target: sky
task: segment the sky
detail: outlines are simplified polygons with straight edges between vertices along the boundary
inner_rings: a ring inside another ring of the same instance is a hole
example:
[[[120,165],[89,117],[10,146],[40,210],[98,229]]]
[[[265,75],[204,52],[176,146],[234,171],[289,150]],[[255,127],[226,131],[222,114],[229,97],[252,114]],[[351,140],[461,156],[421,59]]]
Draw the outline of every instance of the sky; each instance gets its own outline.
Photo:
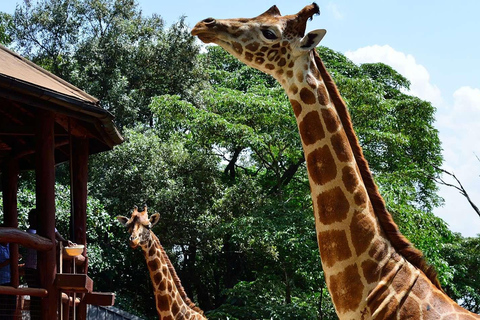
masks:
[[[441,0],[402,0],[362,0],[317,1],[322,13],[307,24],[307,31],[326,28],[327,34],[320,44],[344,54],[355,63],[384,62],[392,67],[411,81],[410,94],[431,102],[437,110],[435,126],[438,130],[442,144],[444,160],[443,168],[455,174],[476,204],[480,206],[480,22],[477,15],[480,11],[480,0],[460,0],[456,2]],[[138,0],[139,6],[145,16],[159,14],[170,25],[185,15],[187,24],[192,27],[199,21],[208,17],[219,18],[247,18],[259,15],[275,4],[282,14],[293,14],[312,2],[301,0],[245,0],[239,1],[217,0],[192,0],[174,1]],[[441,187],[439,194],[445,199],[444,206],[434,210],[435,214],[445,220],[453,232],[459,232],[464,236],[475,236],[480,234],[480,218],[470,206],[464,197],[453,188]],[[1,0],[0,11],[13,13],[19,0]]]

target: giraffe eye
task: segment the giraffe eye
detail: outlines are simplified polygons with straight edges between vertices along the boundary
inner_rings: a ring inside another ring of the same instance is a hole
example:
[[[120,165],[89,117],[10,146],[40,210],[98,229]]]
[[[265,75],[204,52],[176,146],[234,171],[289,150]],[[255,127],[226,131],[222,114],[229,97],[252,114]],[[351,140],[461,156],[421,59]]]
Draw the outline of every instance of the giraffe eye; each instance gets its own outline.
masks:
[[[267,39],[272,40],[278,39],[277,38],[276,34],[272,31],[268,29],[264,29],[266,30],[262,30],[262,32],[263,36]]]

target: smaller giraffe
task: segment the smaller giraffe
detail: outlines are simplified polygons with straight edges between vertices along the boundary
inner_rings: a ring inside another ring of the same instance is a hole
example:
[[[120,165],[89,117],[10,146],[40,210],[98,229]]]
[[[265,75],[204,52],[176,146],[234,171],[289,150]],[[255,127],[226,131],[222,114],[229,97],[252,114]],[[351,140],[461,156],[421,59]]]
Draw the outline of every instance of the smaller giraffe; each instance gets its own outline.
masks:
[[[139,212],[137,207],[135,206],[130,218],[119,216],[116,217],[119,222],[126,227],[130,235],[130,246],[134,249],[140,246],[144,254],[150,274],[154,290],[157,311],[160,320],[181,320],[185,319],[202,320],[206,319],[201,309],[197,307],[187,296],[171,263],[159,240],[150,229],[160,220],[160,214],[156,213],[148,217],[147,206],[144,207],[143,211]]]

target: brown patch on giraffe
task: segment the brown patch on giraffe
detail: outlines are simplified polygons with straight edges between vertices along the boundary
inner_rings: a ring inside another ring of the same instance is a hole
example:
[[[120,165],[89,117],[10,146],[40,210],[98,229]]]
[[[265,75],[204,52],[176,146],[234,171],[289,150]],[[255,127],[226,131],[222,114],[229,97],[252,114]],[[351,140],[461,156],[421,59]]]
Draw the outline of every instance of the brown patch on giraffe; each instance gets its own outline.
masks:
[[[272,44],[271,48],[276,48],[274,49],[279,48],[280,48],[280,43],[277,43],[273,45]]]
[[[284,71],[283,69],[280,69],[276,71],[276,74],[279,76],[283,75]]]
[[[251,51],[254,52],[258,50],[260,44],[257,42],[253,42],[245,46],[246,49]]]
[[[315,103],[316,101],[315,96],[312,91],[307,88],[302,88],[300,91],[300,97],[303,102],[310,105]]]
[[[288,78],[292,78],[293,76],[293,71],[291,70],[287,70],[286,74]]]
[[[303,71],[299,71],[296,75],[297,81],[299,82],[303,82],[304,80],[304,75]]]
[[[352,253],[349,247],[346,232],[341,230],[331,230],[327,231],[318,233],[318,243],[323,263],[328,267],[332,267],[336,262],[345,260],[351,257]]]
[[[159,282],[159,286],[158,290],[163,291],[167,290],[166,281],[161,281]],[[156,278],[158,276],[161,280],[162,276],[160,272],[157,272],[155,275]]]
[[[162,274],[166,277],[168,277],[168,270],[167,266],[163,265],[161,270]]]
[[[312,89],[316,89],[317,85],[316,79],[310,74],[307,74],[305,79],[307,83]]]
[[[149,270],[150,270],[154,271],[160,268],[160,260],[157,258],[154,259],[149,261],[148,260],[147,266],[148,264]]]
[[[274,70],[275,68],[276,67],[272,64],[267,64],[266,63],[265,68],[269,70]]]
[[[328,146],[326,145],[315,150],[308,154],[307,159],[307,167],[309,175],[312,179],[315,184],[320,185],[324,185],[335,178],[337,174],[337,171],[335,161]]]
[[[255,59],[255,63],[259,64],[263,64],[265,60],[264,58],[260,57],[256,57]]]
[[[441,319],[441,317],[440,313],[436,311],[430,303],[426,302],[424,302],[421,307],[423,316],[423,319]],[[463,320],[467,318],[461,318]]]
[[[278,64],[279,67],[282,67],[286,65],[286,61],[285,58],[280,58],[277,64]]]
[[[156,300],[158,309],[161,311],[168,311],[170,310],[170,306],[172,302],[172,297],[171,299],[170,295],[166,294],[167,295],[157,295]]]
[[[156,254],[156,250],[155,246],[150,246],[150,248],[148,254],[150,256],[154,256]]]
[[[287,52],[287,49],[284,47],[281,48],[281,52],[284,56]]]
[[[290,102],[292,106],[295,116],[297,117],[301,114],[302,110],[302,108],[299,102],[293,99],[290,99]]]
[[[177,316],[178,312],[179,314],[180,308],[179,304],[178,299],[176,300],[172,303],[171,310],[173,315]]]
[[[405,291],[409,289],[410,281],[412,277],[412,273],[409,267],[401,267],[399,271],[396,274],[394,279],[391,284],[391,286],[396,293],[404,292]]]
[[[174,320],[174,318],[170,315],[166,316],[165,316],[160,319],[162,320]]]
[[[264,53],[260,52],[255,52],[255,56],[262,57],[266,56],[265,55]]]
[[[273,61],[277,55],[278,54],[278,50],[270,50],[267,54],[267,58],[269,61]]]
[[[448,299],[445,295],[441,293],[437,290],[433,290],[431,295],[428,300],[434,309],[441,314],[445,314],[454,312],[455,311],[451,303],[450,299]]]
[[[373,259],[369,259],[362,262],[361,268],[362,267],[363,274],[368,284],[370,284],[379,281],[380,275],[379,267],[378,262],[371,260]]]
[[[168,291],[171,292],[173,291],[173,286],[171,282],[172,281],[168,281],[167,288]]]
[[[347,214],[349,210],[350,206],[348,201],[340,187],[336,187],[318,195],[316,200],[319,213],[319,219],[322,224],[327,225],[337,222],[340,222],[347,218]]]
[[[244,37],[244,38],[239,39],[244,43],[248,42],[250,39],[248,37]]]
[[[289,89],[290,92],[295,95],[296,94],[298,93],[298,88],[296,84],[292,84]]]
[[[358,186],[360,182],[358,178],[356,170],[352,167],[352,166],[348,165],[342,169],[342,180],[346,189],[351,193],[355,192],[354,191]]]
[[[337,131],[340,125],[340,122],[336,113],[333,108],[322,108],[321,110],[323,119],[326,127],[329,132],[333,133]]]
[[[314,111],[311,111],[307,113],[299,124],[299,130],[302,140],[305,145],[310,145],[315,143],[320,140],[325,138],[325,134],[321,122],[318,112]],[[302,92],[304,89],[300,90],[300,96],[302,99]]]
[[[350,311],[355,311],[358,307],[362,300],[362,295],[364,287],[361,280],[358,270],[355,264],[348,266],[344,269],[345,270],[335,275],[333,275],[329,278],[330,290],[334,304],[335,304],[336,308],[340,314]]]
[[[399,311],[399,315],[400,319],[421,319],[421,311],[419,303],[409,296],[408,295],[405,301],[401,307]]]
[[[266,52],[269,48],[265,46],[264,46],[260,48],[261,53],[262,52]]]
[[[239,54],[242,54],[243,52],[243,47],[240,43],[236,42],[232,42],[232,46],[235,51]]]
[[[310,70],[312,74],[315,78],[320,80],[321,78],[320,74],[317,67],[316,66],[313,60],[312,62],[311,60],[310,65]]]
[[[253,54],[249,52],[245,52],[245,58],[246,60],[251,62],[253,59]]]
[[[352,235],[352,239],[353,245],[358,256],[367,250],[375,236],[376,231],[375,226],[372,220],[369,216],[359,213],[353,214],[353,217],[350,226],[350,231]]]
[[[391,320],[396,319],[396,318],[398,311],[399,302],[398,301],[395,297],[391,297],[387,304],[383,307],[381,311],[372,319],[377,320]],[[383,299],[379,299],[379,302],[383,302]]]
[[[318,100],[320,104],[325,106],[329,104],[330,100],[329,101],[329,96],[324,83],[320,83],[318,86],[317,91]]]
[[[288,67],[289,68],[293,68],[294,64],[295,64],[294,60],[293,60],[289,62]]]
[[[332,136],[331,139],[332,146],[336,154],[338,159],[342,162],[351,162],[353,159],[353,155],[347,138],[344,131],[342,130]]]
[[[363,186],[361,186],[355,190],[354,195],[354,200],[356,205],[361,208],[365,208],[367,203],[368,203],[368,198],[365,190]],[[370,204],[370,212],[373,212],[373,209]]]
[[[159,285],[162,286],[163,282],[162,283],[162,278],[163,278],[161,273],[160,272],[156,272],[152,277],[152,280],[154,283]],[[159,288],[161,291],[165,290],[165,288],[161,289]]]
[[[374,259],[379,262],[383,260],[387,256],[388,252],[388,248],[387,244],[383,241],[379,239],[378,239],[376,240],[375,240],[373,245],[368,254]]]

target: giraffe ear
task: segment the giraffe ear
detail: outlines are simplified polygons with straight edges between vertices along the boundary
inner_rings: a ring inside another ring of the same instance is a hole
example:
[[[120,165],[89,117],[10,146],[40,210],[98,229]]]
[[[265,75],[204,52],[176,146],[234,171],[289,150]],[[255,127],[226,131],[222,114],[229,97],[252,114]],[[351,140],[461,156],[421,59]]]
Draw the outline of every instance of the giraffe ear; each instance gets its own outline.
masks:
[[[308,51],[316,47],[326,34],[326,30],[324,29],[319,29],[310,32],[304,36],[300,42],[300,49],[303,50]]]
[[[157,224],[160,219],[160,214],[158,213],[156,213],[151,215],[149,220],[150,222],[150,227],[152,227]]]
[[[116,218],[123,226],[127,226],[126,225],[128,221],[128,218],[124,216],[117,216]]]

